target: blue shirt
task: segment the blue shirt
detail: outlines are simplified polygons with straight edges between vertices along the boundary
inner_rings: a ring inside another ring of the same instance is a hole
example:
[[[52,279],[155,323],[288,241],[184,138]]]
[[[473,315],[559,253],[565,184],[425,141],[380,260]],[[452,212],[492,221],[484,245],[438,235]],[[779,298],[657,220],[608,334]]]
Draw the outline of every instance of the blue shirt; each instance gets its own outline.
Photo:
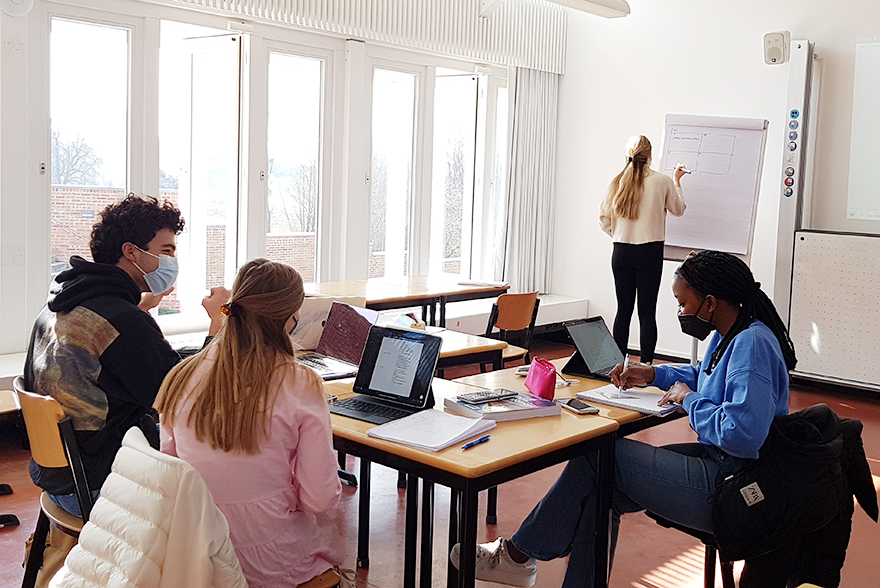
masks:
[[[767,437],[771,423],[776,416],[788,414],[789,380],[788,371],[777,339],[767,326],[756,320],[752,325],[734,337],[718,364],[708,376],[703,368],[722,339],[716,331],[712,337],[703,360],[696,367],[663,365],[655,366],[655,386],[667,390],[680,381],[696,393],[686,395],[683,405],[689,416],[689,420],[701,443],[713,445],[736,457],[745,458],[757,458],[759,449]]]

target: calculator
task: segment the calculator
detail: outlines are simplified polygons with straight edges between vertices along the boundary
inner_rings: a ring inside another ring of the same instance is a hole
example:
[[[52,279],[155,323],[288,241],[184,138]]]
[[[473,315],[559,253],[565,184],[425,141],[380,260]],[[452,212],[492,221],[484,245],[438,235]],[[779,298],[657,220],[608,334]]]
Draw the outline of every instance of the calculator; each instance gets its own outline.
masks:
[[[469,404],[479,404],[518,396],[518,392],[511,390],[499,388],[488,390],[484,390],[462,394],[457,396],[457,400]]]

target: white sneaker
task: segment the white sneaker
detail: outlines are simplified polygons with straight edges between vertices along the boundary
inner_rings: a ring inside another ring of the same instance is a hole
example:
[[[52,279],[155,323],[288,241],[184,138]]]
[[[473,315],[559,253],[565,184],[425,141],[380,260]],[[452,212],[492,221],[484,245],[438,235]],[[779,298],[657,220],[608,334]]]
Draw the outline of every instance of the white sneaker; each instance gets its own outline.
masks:
[[[513,586],[530,587],[535,584],[537,570],[536,561],[533,557],[524,563],[516,563],[510,556],[506,546],[506,539],[499,537],[495,542],[477,545],[476,564],[476,579],[505,584]],[[460,552],[460,544],[456,544],[450,554],[450,562],[459,570]]]

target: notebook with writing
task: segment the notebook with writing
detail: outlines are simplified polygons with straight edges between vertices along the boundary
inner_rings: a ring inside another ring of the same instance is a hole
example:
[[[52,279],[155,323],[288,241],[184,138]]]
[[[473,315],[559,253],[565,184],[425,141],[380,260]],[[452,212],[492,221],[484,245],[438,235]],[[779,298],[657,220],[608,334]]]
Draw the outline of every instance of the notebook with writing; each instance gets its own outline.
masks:
[[[372,326],[370,330],[353,388],[356,396],[336,401],[331,406],[332,413],[378,424],[401,418],[434,406],[431,384],[439,357],[442,338],[423,332],[387,327]]]
[[[320,339],[315,352],[299,355],[297,360],[315,370],[324,380],[331,380],[354,376],[357,372],[370,328],[379,315],[375,311],[357,308],[343,303],[333,302]]]
[[[576,347],[576,351],[562,369],[562,373],[606,380],[610,380],[609,374],[615,366],[624,362],[625,358],[613,338],[602,317],[599,316],[562,323]]]

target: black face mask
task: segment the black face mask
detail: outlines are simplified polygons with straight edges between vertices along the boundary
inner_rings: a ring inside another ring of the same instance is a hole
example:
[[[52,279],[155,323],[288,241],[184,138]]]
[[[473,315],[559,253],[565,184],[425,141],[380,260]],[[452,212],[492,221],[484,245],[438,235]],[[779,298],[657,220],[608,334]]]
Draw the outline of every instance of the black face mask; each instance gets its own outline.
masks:
[[[705,340],[708,336],[715,328],[713,324],[707,320],[697,316],[705,301],[705,297],[694,314],[684,314],[678,316],[682,332],[699,340]]]

